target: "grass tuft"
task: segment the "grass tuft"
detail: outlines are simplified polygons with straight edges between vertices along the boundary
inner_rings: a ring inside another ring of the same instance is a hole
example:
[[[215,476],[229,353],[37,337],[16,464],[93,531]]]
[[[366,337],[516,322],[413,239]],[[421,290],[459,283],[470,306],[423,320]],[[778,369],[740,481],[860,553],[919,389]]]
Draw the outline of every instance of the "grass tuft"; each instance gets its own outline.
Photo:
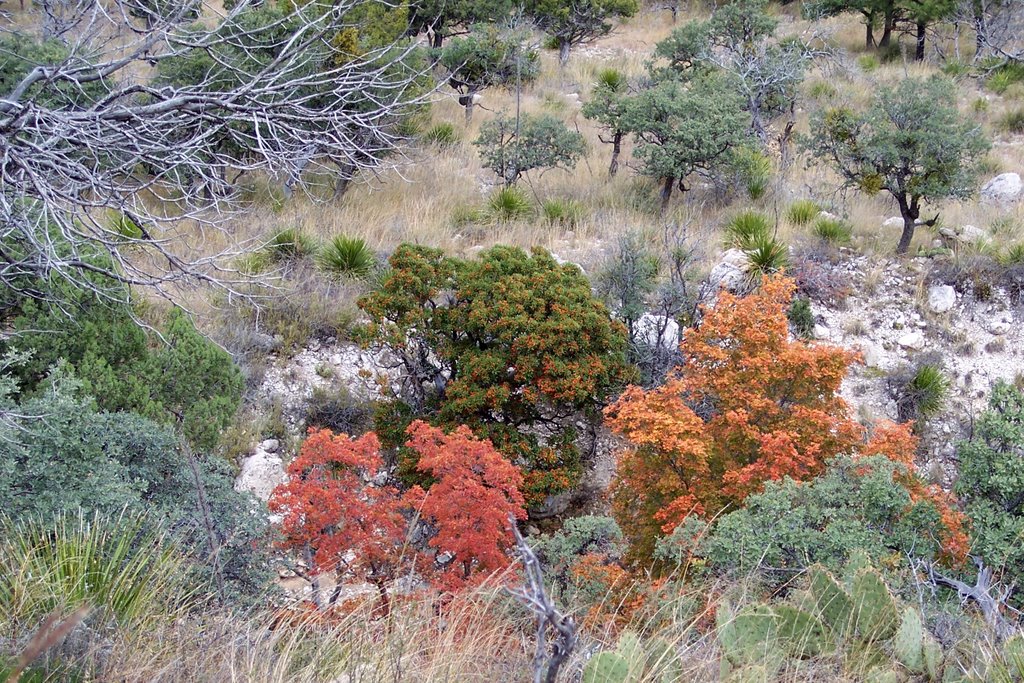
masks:
[[[821,211],[820,206],[812,200],[808,199],[802,199],[794,202],[786,209],[786,219],[792,224],[798,226],[803,226],[811,223]]]
[[[266,250],[273,261],[277,262],[298,260],[314,256],[317,250],[316,241],[300,229],[296,228],[290,228],[279,231],[274,235],[266,246]]]
[[[821,216],[814,223],[812,229],[813,234],[820,239],[825,242],[832,245],[840,245],[847,244],[851,241],[852,235],[852,226],[844,220]]]

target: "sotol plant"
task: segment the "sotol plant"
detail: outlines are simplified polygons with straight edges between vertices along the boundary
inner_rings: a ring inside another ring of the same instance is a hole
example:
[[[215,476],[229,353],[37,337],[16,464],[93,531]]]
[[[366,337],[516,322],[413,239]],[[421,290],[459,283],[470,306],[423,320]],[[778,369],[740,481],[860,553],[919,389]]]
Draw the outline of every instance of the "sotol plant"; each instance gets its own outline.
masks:
[[[368,276],[376,265],[376,259],[373,252],[362,238],[355,238],[342,235],[337,235],[321,251],[318,256],[318,266],[325,272],[334,276],[357,278],[362,278]]]

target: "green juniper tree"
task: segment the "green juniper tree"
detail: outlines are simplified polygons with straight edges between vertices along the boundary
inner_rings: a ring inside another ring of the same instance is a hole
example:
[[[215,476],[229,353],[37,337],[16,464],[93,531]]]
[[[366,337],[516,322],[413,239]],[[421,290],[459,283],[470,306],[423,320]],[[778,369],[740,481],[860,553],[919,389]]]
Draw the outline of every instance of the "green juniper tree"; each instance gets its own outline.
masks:
[[[502,179],[506,187],[511,187],[525,174],[532,170],[561,168],[571,170],[585,151],[585,141],[581,133],[569,129],[563,121],[549,114],[530,115],[524,114],[517,120],[501,112],[497,117],[482,125],[479,137],[473,143],[478,147],[485,166]]]

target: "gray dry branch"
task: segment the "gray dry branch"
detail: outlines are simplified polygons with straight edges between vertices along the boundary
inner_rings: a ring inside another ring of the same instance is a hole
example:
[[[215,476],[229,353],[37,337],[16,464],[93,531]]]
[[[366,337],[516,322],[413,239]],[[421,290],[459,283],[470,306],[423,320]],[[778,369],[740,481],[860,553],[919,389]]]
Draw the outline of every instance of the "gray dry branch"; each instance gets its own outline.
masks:
[[[229,264],[246,245],[232,235],[227,218],[241,206],[236,184],[241,174],[260,172],[292,189],[324,169],[346,182],[360,171],[374,171],[397,161],[402,144],[401,119],[432,96],[432,88],[424,85],[429,65],[416,59],[418,46],[407,38],[351,55],[334,38],[355,26],[361,0],[304,3],[291,10],[243,0],[228,11],[201,2],[183,3],[154,0],[44,0],[33,3],[39,28],[33,35],[0,26],[0,249],[0,286],[35,297],[43,294],[29,285],[43,279],[93,291],[104,298],[124,298],[127,290],[116,282],[150,288],[168,299],[183,287],[203,284],[237,293],[246,278]],[[195,244],[213,235],[214,253],[200,253]],[[178,79],[163,78],[164,71],[177,64]]]
[[[510,593],[527,607],[534,614],[537,626],[535,655],[533,662],[533,683],[555,683],[560,669],[574,651],[577,641],[576,626],[571,616],[563,615],[555,606],[547,595],[540,562],[519,531],[516,519],[510,515],[509,521],[523,566],[524,586],[516,589],[508,589]],[[549,649],[547,636],[549,628],[554,634],[554,640]]]

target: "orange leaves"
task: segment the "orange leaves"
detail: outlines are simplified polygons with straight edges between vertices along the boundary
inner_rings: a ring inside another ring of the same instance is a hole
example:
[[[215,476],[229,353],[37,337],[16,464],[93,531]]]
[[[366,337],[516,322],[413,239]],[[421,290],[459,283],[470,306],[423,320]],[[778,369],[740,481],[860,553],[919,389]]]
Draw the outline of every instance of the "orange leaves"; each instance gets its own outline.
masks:
[[[408,428],[409,440],[406,445],[420,454],[417,469],[437,480],[427,492],[415,486],[406,495],[406,502],[420,513],[429,526],[438,530],[427,544],[447,559],[431,576],[432,583],[441,590],[456,591],[510,565],[508,551],[512,544],[509,515],[525,520],[524,502],[520,490],[523,479],[519,470],[505,459],[489,442],[476,439],[468,428],[461,426],[450,434],[417,420]]]
[[[608,425],[636,447],[621,457],[615,507],[624,530],[639,550],[634,557],[648,557],[654,540],[682,514],[714,513],[760,489],[763,482],[788,476],[801,481],[821,473],[828,458],[853,449],[862,439],[863,430],[847,416],[847,406],[837,394],[846,370],[857,355],[838,348],[789,339],[786,310],[795,288],[791,281],[779,277],[767,279],[759,291],[741,299],[723,291],[714,309],[707,309],[700,328],[689,330],[680,346],[684,359],[662,386],[646,391],[632,386],[606,413]]]

